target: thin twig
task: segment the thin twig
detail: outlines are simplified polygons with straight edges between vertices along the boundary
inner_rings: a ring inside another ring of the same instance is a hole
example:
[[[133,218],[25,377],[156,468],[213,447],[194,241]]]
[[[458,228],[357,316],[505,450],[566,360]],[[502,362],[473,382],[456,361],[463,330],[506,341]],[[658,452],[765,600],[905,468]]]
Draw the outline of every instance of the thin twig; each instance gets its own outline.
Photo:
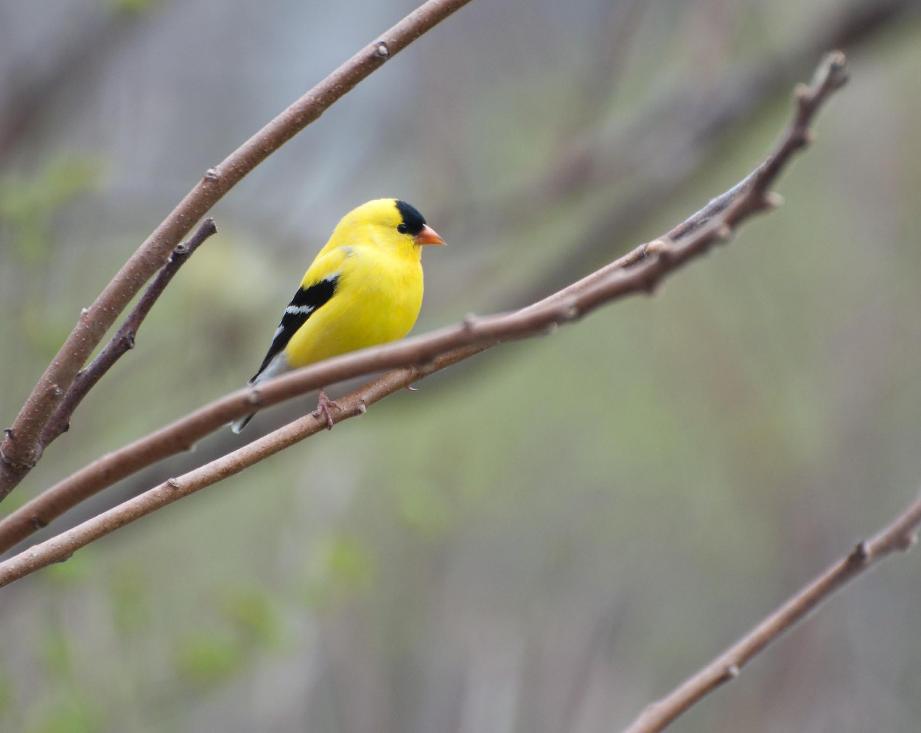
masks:
[[[79,372],[43,430],[40,439],[42,450],[68,429],[74,411],[93,387],[122,356],[134,347],[137,333],[141,325],[176,273],[202,243],[217,232],[214,220],[207,217],[189,240],[175,248],[169,259],[145,291],[114,336],[87,367]]]
[[[71,500],[88,485],[108,485],[117,474],[127,475],[125,465],[139,469],[152,452],[167,445],[189,446],[202,425],[219,425],[249,412],[297,384],[300,391],[355,376],[402,359],[402,368],[388,373],[339,401],[338,421],[364,413],[369,405],[425,376],[471,356],[502,341],[536,335],[579,318],[597,307],[631,294],[650,292],[668,275],[717,244],[726,241],[737,226],[757,212],[772,208],[768,189],[794,154],[809,142],[808,126],[824,100],[846,81],[843,53],[835,52],[822,62],[810,87],[797,88],[795,116],[775,148],[728,207],[680,241],[661,239],[640,247],[637,261],[560,298],[551,297],[541,304],[512,313],[482,318],[469,317],[460,325],[425,336],[332,359],[247,390],[237,392],[119,451],[113,464],[106,456],[75,475],[83,474],[84,484],[68,484],[69,478],[6,519],[1,526],[4,541],[30,529],[29,514],[36,502],[47,496],[53,509]],[[258,440],[123,503],[17,555],[0,564],[0,586],[67,557],[82,546],[179,498],[215,483],[316,432],[326,424],[311,415],[295,421]],[[318,374],[327,380],[316,384]],[[8,521],[18,516],[17,525]]]
[[[801,71],[830,48],[842,48],[849,53],[876,40],[884,29],[921,18],[921,3],[916,0],[882,0],[872,3],[860,0],[836,3],[815,21],[812,28],[764,58],[736,67],[717,87],[704,83],[684,85],[652,104],[636,120],[617,130],[611,139],[595,140],[592,145],[574,148],[567,159],[558,161],[521,189],[477,204],[476,220],[487,220],[495,227],[520,220],[525,213],[546,208],[618,181],[628,185],[617,204],[546,265],[544,271],[520,288],[505,291],[500,308],[527,303],[577,277],[580,272],[609,256],[604,232],[616,231],[630,235],[682,192],[695,174],[722,149],[722,144],[776,102],[796,82]]]
[[[756,655],[780,637],[845,585],[881,560],[897,551],[906,551],[916,542],[918,528],[921,523],[921,497],[895,518],[890,525],[871,540],[858,543],[847,555],[828,568],[757,625],[740,640],[662,699],[648,706],[626,729],[625,733],[655,733],[664,729],[683,713],[721,685],[738,677],[742,668]]]
[[[126,262],[90,306],[82,311],[77,323],[38,381],[0,444],[0,502],[21,481],[41,457],[40,437],[48,421],[76,377],[77,373],[119,315],[150,277],[164,265],[170,253],[201,217],[247,174],[385,62],[471,0],[429,0],[365,47],[267,124],[220,163],[210,169]]]

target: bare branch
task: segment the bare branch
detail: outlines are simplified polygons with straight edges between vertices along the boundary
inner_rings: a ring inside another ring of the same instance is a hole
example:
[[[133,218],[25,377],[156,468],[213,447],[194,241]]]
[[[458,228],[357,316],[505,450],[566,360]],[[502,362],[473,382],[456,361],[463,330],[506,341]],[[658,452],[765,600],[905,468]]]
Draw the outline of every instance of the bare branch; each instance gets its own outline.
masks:
[[[44,428],[40,437],[40,444],[43,450],[54,440],[69,429],[71,416],[87,394],[113,365],[128,351],[134,347],[137,333],[141,325],[178,270],[204,241],[217,232],[214,219],[206,218],[190,239],[176,247],[167,262],[148,287],[122,325],[106,346],[86,368],[78,372],[73,382]]]
[[[740,189],[727,207],[681,240],[660,239],[637,248],[622,267],[596,279],[595,274],[553,296],[520,311],[480,318],[468,317],[461,324],[403,342],[352,353],[313,365],[247,390],[238,391],[161,430],[95,462],[18,510],[0,524],[3,546],[22,538],[50,515],[34,513],[38,506],[60,512],[87,496],[87,487],[102,487],[151,462],[147,459],[174,446],[188,447],[206,427],[214,428],[272,402],[389,366],[402,366],[340,400],[337,422],[364,413],[368,406],[401,388],[498,343],[545,333],[552,327],[574,321],[598,307],[631,294],[652,292],[662,279],[718,243],[726,241],[735,227],[756,213],[769,208],[767,190],[796,152],[806,144],[808,124],[829,94],[841,86],[846,78],[843,53],[835,52],[822,61],[812,85],[797,90],[796,115],[772,153]],[[229,476],[324,428],[326,423],[309,414],[254,442],[135,497],[0,564],[0,586],[67,557],[82,546],[173,501]]]
[[[895,551],[906,551],[915,543],[921,519],[921,497],[894,519],[892,523],[871,540],[858,543],[848,554],[823,572],[718,657],[666,696],[649,706],[626,728],[626,733],[654,733],[664,729],[683,713],[715,689],[737,677],[743,667],[756,655],[779,638],[846,584]]]
[[[829,48],[842,48],[849,53],[876,40],[881,32],[900,23],[917,22],[921,14],[919,0],[882,0],[873,4],[860,0],[836,4],[816,20],[814,26],[765,58],[736,67],[716,88],[707,83],[684,85],[652,104],[636,119],[607,140],[602,139],[570,149],[568,157],[556,161],[534,181],[525,184],[522,189],[477,204],[476,218],[489,220],[495,226],[520,220],[524,214],[618,181],[630,184],[615,206],[565,250],[565,255],[550,261],[542,274],[506,295],[501,307],[529,302],[577,277],[585,268],[603,260],[607,254],[604,232],[618,231],[629,235],[675,198],[698,171],[721,150],[722,143],[772,105],[797,81],[802,71]]]
[[[84,309],[76,325],[33,389],[0,445],[0,501],[16,486],[41,457],[40,437],[48,421],[76,377],[78,371],[119,315],[148,279],[164,265],[170,253],[196,222],[240,180],[297,133],[315,120],[328,108],[389,59],[471,0],[428,0],[373,42],[366,46],[272,120],[220,163],[210,169],[126,262],[88,309]]]

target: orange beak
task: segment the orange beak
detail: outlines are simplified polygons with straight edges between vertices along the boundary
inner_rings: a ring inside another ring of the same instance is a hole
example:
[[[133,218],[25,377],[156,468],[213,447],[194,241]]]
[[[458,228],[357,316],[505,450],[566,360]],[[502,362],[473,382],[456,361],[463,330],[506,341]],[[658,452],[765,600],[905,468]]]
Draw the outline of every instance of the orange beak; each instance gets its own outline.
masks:
[[[445,245],[446,243],[436,231],[427,225],[425,225],[419,233],[413,238],[416,245]]]

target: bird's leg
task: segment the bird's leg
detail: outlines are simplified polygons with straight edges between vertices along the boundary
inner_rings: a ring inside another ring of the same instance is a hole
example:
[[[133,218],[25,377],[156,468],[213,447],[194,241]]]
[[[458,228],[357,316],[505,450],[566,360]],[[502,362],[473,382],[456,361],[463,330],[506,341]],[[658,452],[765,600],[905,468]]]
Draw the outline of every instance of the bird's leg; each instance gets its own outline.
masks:
[[[328,430],[332,429],[335,423],[332,415],[331,408],[338,411],[342,408],[334,401],[329,399],[323,390],[318,393],[317,402],[317,408],[312,414],[316,417],[325,419],[326,425]]]

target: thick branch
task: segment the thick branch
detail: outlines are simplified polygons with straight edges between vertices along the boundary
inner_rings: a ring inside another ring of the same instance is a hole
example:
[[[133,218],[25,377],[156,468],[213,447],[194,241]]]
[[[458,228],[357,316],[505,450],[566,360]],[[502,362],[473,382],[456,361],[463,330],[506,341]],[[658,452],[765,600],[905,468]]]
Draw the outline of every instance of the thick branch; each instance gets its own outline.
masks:
[[[731,235],[733,229],[753,214],[769,207],[767,190],[794,154],[808,142],[807,128],[822,102],[846,81],[843,53],[832,53],[823,61],[811,86],[797,89],[795,117],[773,152],[737,192],[730,205],[710,218],[713,203],[690,219],[710,217],[682,240],[661,239],[638,248],[626,266],[596,279],[595,274],[536,305],[510,314],[465,319],[461,325],[392,345],[362,351],[325,361],[250,389],[239,391],[87,467],[72,478],[82,475],[82,484],[67,479],[6,519],[0,527],[4,542],[21,538],[31,527],[29,512],[44,500],[55,511],[83,493],[87,486],[103,486],[149,463],[149,456],[170,446],[190,446],[204,425],[217,427],[252,410],[254,405],[263,405],[323,385],[400,363],[404,367],[387,374],[340,401],[339,421],[363,413],[369,405],[407,385],[502,341],[536,335],[579,318],[602,305],[631,294],[651,292],[663,278]],[[239,449],[134,498],[0,564],[0,586],[67,557],[78,548],[150,512],[239,471],[312,434],[326,424],[309,415]]]
[[[271,121],[219,164],[209,170],[127,261],[90,306],[82,312],[78,322],[29,395],[0,446],[0,501],[28,473],[41,456],[40,436],[53,412],[74,380],[78,371],[118,316],[149,278],[164,265],[170,253],[196,222],[239,181],[298,132],[315,120],[329,107],[390,58],[471,0],[429,0],[356,54]]]
[[[217,231],[214,220],[207,217],[189,240],[175,248],[169,259],[148,287],[117,332],[86,369],[79,371],[54,413],[45,426],[40,437],[40,443],[42,450],[69,428],[72,414],[88,393],[117,361],[134,346],[137,333],[141,325],[176,273],[202,243]]]
[[[921,523],[921,499],[917,499],[872,540],[858,543],[850,553],[828,568],[722,654],[662,699],[652,704],[626,729],[626,733],[653,733],[663,730],[678,717],[712,691],[738,676],[743,666],[846,584],[884,558],[898,550],[907,551],[916,541],[918,528]]]

